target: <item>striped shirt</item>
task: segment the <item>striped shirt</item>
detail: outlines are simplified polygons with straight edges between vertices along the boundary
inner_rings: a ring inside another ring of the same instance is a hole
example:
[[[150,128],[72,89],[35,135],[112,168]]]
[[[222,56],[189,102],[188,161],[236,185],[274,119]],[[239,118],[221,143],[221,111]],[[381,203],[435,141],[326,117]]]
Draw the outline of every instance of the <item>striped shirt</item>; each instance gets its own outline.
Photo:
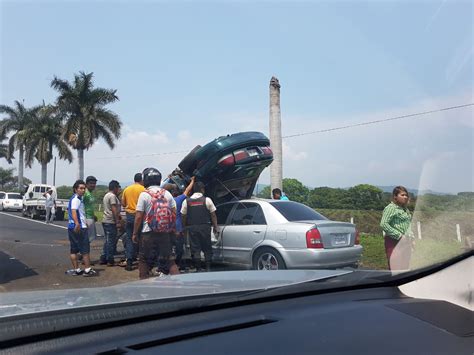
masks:
[[[387,235],[394,239],[399,240],[403,234],[412,237],[414,236],[411,230],[411,220],[412,216],[408,208],[404,208],[399,206],[393,202],[392,202],[385,207],[380,224],[381,228]]]

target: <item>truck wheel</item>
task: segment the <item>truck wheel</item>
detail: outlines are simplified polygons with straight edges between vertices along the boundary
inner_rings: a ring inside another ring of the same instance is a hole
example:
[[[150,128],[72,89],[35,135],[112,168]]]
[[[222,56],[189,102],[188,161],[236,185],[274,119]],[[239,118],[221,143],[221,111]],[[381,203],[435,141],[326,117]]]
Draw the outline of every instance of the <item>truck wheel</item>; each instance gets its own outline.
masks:
[[[60,209],[56,211],[55,216],[55,220],[58,221],[63,221],[64,219],[64,211],[61,209]]]
[[[35,220],[37,216],[36,207],[35,209],[34,207],[30,209],[30,218],[34,220],[34,218]]]

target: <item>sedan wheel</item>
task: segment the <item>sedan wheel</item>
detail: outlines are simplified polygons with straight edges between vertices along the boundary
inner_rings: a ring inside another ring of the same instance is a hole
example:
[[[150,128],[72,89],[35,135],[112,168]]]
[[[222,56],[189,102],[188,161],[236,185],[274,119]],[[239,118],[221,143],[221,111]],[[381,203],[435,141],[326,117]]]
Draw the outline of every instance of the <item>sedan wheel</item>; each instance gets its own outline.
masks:
[[[257,252],[254,258],[254,263],[253,267],[257,270],[273,270],[286,269],[286,266],[282,258],[278,252],[274,250],[269,248],[265,248]]]

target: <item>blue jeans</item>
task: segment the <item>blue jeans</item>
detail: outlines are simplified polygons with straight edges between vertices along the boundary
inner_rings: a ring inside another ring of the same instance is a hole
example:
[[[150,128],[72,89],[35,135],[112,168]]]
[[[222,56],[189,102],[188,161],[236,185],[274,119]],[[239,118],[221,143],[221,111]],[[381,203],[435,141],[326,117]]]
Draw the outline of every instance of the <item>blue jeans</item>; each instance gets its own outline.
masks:
[[[125,254],[127,261],[134,260],[138,259],[137,258],[138,250],[138,243],[133,243],[132,238],[134,226],[135,219],[135,215],[127,213],[126,216],[126,231],[125,250]],[[140,236],[140,231],[138,236],[139,238]]]
[[[117,228],[115,224],[103,223],[104,234],[105,238],[102,255],[101,256],[101,261],[104,261],[108,263],[114,263],[114,255],[118,239],[117,236]]]

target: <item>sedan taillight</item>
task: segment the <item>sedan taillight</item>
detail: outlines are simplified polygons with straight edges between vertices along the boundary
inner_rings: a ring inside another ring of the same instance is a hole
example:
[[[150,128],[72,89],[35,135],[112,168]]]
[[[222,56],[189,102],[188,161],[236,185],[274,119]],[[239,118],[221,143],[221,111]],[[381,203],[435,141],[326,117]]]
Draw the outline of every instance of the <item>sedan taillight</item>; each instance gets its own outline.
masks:
[[[318,229],[316,228],[312,228],[306,232],[306,238],[307,248],[324,248],[320,233]]]
[[[218,162],[219,165],[230,166],[230,165],[234,165],[235,161],[233,154],[229,154],[221,158]]]
[[[360,235],[358,230],[356,230],[355,239],[355,245],[359,245],[360,243]]]

